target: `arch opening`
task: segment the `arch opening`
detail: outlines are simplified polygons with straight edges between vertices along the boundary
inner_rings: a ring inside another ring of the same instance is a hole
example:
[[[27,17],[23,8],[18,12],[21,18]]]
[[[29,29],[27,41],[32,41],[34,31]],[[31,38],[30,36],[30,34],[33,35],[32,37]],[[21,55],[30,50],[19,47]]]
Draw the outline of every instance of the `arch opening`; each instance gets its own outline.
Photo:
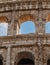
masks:
[[[8,24],[8,20],[6,16],[0,16],[0,36],[7,36]]]
[[[50,65],[50,59],[48,59],[47,64],[48,65]]]
[[[0,36],[7,36],[8,27],[8,23],[0,23]]]
[[[20,34],[24,34],[35,33],[36,31],[35,23],[31,21],[27,21],[23,22],[20,26]]]
[[[23,14],[25,15],[21,15],[19,18],[17,25],[17,32],[15,33],[20,34],[24,34],[35,33],[36,32],[35,25],[36,17],[31,14]]]
[[[35,60],[34,55],[32,53],[28,52],[21,52],[19,53],[18,53],[15,61],[15,65],[35,65],[35,61],[34,63]]]

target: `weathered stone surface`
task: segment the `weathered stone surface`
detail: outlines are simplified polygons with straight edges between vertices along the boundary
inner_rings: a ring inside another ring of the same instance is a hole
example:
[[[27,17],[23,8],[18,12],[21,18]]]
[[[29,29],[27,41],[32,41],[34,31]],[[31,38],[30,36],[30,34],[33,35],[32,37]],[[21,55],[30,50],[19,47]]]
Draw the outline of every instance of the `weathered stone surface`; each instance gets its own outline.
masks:
[[[45,25],[47,21],[50,21],[50,0],[0,0],[0,22],[2,23],[6,21],[7,24],[8,22],[8,32],[7,36],[1,37],[0,38],[0,59],[2,59],[3,65],[18,65],[19,61],[23,58],[28,58],[33,60],[35,64],[36,65],[47,65],[47,60],[50,59],[50,34],[46,34],[45,31]],[[31,20],[35,23],[36,27],[36,33],[32,33],[24,35],[20,35],[22,34],[19,35],[20,28],[21,23],[22,23],[27,20]],[[3,59],[1,58],[2,56],[3,58]]]

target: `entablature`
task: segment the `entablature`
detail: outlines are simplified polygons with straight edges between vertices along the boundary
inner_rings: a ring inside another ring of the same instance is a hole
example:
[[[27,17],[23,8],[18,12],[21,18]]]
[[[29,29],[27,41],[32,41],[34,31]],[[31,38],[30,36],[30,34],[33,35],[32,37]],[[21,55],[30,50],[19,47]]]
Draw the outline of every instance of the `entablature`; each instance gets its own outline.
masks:
[[[8,45],[10,44],[11,45],[18,45],[16,46],[21,45],[37,45],[41,44],[45,45],[46,44],[50,45],[50,35],[37,35],[29,34],[27,35],[21,35],[13,36],[9,36],[5,37],[4,35],[4,37],[0,37],[0,45],[5,45],[3,46]]]
[[[22,1],[18,2],[10,2],[4,3],[0,3],[0,12],[1,12],[5,11],[3,12],[8,11],[14,11],[12,10],[19,11],[32,10],[39,10],[39,8],[42,10],[50,10],[50,1]],[[39,7],[40,6],[42,7]]]
[[[21,34],[14,36],[0,36],[0,40],[14,40],[12,39],[21,40],[27,39],[30,40],[28,39],[33,40],[35,38],[40,38],[38,39],[42,38],[42,39],[46,38],[50,38],[50,34],[37,34],[31,33],[29,34]]]

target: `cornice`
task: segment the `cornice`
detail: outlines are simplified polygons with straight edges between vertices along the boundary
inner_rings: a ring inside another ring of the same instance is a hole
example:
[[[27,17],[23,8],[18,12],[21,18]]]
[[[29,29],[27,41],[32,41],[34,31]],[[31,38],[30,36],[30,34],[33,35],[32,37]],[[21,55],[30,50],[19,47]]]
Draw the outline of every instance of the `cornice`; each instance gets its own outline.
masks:
[[[24,35],[20,34],[22,35],[10,36],[0,36],[0,41],[1,39],[4,40],[12,39],[10,40],[15,39],[30,39],[39,38],[43,38],[41,39],[46,38],[50,38],[50,34],[42,34],[44,35],[36,34],[22,34]]]

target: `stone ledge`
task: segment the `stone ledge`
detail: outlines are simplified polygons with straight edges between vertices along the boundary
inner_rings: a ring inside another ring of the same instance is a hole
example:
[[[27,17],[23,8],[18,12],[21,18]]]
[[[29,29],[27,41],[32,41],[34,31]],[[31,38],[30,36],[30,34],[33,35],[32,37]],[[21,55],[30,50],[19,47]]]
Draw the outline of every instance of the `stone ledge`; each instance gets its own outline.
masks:
[[[18,39],[23,38],[21,39],[26,38],[31,38],[29,39],[34,38],[50,38],[50,34],[35,34],[31,33],[33,34],[22,34],[14,36],[0,36],[0,39],[5,39],[3,40],[8,39],[17,39],[20,38]]]

